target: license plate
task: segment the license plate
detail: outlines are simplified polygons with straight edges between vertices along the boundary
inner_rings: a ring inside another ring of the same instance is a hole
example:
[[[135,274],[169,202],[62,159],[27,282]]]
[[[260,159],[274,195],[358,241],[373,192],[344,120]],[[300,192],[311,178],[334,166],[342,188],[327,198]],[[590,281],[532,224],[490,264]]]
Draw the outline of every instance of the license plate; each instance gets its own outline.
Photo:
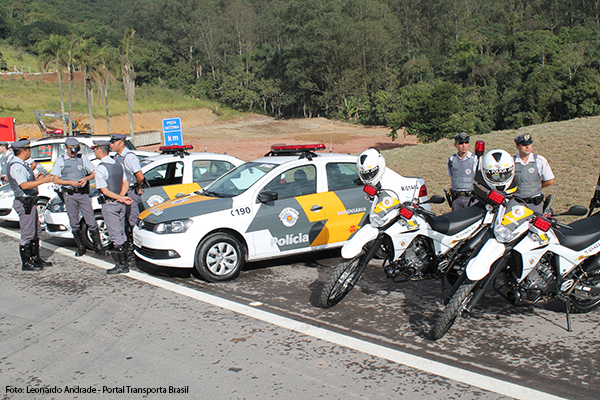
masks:
[[[143,241],[142,237],[135,233],[134,232],[133,238],[133,242],[136,247],[142,247]]]

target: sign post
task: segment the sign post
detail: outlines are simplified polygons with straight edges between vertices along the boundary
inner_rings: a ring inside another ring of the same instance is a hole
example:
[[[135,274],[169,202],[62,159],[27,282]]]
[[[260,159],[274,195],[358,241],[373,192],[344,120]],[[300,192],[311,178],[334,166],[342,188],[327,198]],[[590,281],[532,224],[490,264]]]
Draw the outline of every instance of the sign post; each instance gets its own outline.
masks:
[[[181,118],[170,118],[162,120],[163,126],[163,130],[164,142],[165,146],[179,146],[183,145],[183,140],[181,124]]]

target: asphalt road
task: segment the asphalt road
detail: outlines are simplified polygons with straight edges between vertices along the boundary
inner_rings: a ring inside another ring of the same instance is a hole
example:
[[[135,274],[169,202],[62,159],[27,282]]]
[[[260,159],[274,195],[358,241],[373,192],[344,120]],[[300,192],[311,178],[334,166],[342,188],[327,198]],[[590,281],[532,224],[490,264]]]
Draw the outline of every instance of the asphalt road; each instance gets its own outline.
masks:
[[[20,272],[18,251],[18,229],[4,222],[0,226],[0,255],[4,265],[0,270],[0,380],[3,398],[92,398],[91,394],[66,393],[64,388],[93,391],[118,398],[143,398],[145,388],[151,388],[150,399],[171,396],[205,399],[318,397],[331,399],[359,397],[384,399],[391,398],[546,398],[559,397],[577,399],[596,398],[600,390],[598,343],[599,312],[573,316],[573,333],[566,332],[566,319],[559,304],[520,308],[511,307],[495,294],[487,296],[472,317],[459,320],[445,338],[434,343],[425,337],[439,310],[439,283],[431,281],[397,284],[387,281],[381,269],[371,267],[351,294],[334,308],[324,310],[315,306],[318,289],[339,259],[336,252],[322,253],[316,257],[250,264],[236,281],[218,284],[205,283],[184,270],[153,269],[139,264],[128,276],[108,276],[103,269],[112,267],[107,258],[86,257],[75,259],[73,241],[44,238],[42,254],[55,265],[41,272]],[[168,393],[170,388],[188,393]],[[62,393],[41,393],[61,389]]]

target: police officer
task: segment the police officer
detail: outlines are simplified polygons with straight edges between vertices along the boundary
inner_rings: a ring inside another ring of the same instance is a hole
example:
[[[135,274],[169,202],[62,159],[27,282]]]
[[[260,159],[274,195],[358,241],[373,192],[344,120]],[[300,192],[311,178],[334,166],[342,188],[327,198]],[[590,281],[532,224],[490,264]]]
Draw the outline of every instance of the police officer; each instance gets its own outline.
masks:
[[[116,274],[129,272],[129,266],[126,248],[125,221],[126,205],[131,204],[132,200],[126,196],[129,186],[124,170],[123,166],[109,155],[110,147],[110,141],[94,141],[93,149],[96,157],[101,161],[95,171],[95,175],[96,187],[103,193],[102,207],[102,211],[107,227],[110,238],[114,245],[115,252],[111,253],[116,264],[114,268],[107,270],[107,274]]]
[[[136,155],[127,149],[126,144],[126,136],[122,134],[111,135],[111,147],[113,151],[117,152],[116,158],[124,167],[126,176],[130,186],[126,196],[132,199],[132,203],[127,207],[126,214],[126,225],[127,245],[128,255],[131,261],[134,259],[133,251],[132,234],[133,228],[136,224],[140,212],[139,207],[139,198],[143,193],[143,186],[144,176],[138,159]]]
[[[455,143],[454,144],[458,152],[447,159],[447,173],[451,180],[451,206],[453,211],[463,208],[473,204],[471,197],[473,189],[473,181],[477,168],[478,159],[474,154],[469,151],[470,136],[466,132],[461,132],[454,136]]]
[[[13,151],[9,147],[8,142],[0,142],[0,184],[8,183],[7,174],[8,174],[7,169],[8,163],[12,157],[14,157]]]
[[[547,160],[542,156],[532,153],[532,146],[533,140],[530,134],[520,134],[514,140],[517,148],[518,154],[514,156],[515,162],[515,182],[517,189],[514,195],[524,201],[529,209],[541,213],[543,210],[543,199],[542,188],[549,186],[554,182],[554,175]]]
[[[99,230],[93,211],[90,196],[89,198],[90,186],[89,181],[94,178],[94,167],[88,158],[80,153],[81,146],[79,141],[74,138],[67,138],[65,142],[66,149],[66,153],[57,159],[54,164],[51,173],[54,179],[54,183],[61,185],[60,193],[61,197],[65,204],[70,224],[75,241],[77,245],[76,257],[83,256],[86,252],[86,248],[80,226],[80,212],[87,225],[93,241],[96,254],[105,254],[101,242]]]
[[[41,228],[36,205],[39,185],[51,182],[53,178],[49,175],[45,175],[39,174],[35,176],[33,171],[25,161],[31,157],[31,151],[29,147],[30,140],[21,140],[11,145],[14,155],[9,162],[7,166],[7,177],[15,196],[15,200],[13,206],[19,216],[21,236],[20,241],[20,253],[22,261],[22,271],[35,271],[40,270],[52,264],[41,259],[39,253],[39,237],[41,233]]]

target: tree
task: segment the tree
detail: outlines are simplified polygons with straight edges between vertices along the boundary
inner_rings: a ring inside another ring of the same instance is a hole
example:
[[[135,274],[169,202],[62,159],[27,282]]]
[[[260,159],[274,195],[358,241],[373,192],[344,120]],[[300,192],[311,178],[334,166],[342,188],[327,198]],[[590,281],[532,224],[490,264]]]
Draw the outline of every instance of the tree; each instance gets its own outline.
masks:
[[[105,104],[107,127],[107,134],[110,134],[110,119],[108,93],[111,81],[116,82],[116,75],[118,75],[120,71],[119,58],[118,52],[115,48],[108,46],[104,46],[99,51],[97,56],[98,58],[98,89],[102,92]]]
[[[61,105],[61,110],[63,131],[67,131],[66,127],[65,116],[64,98],[62,82],[62,75],[63,69],[67,63],[69,43],[65,37],[57,35],[51,35],[49,38],[39,43],[38,50],[40,63],[43,65],[43,70],[46,70],[50,64],[55,64],[58,77]]]

